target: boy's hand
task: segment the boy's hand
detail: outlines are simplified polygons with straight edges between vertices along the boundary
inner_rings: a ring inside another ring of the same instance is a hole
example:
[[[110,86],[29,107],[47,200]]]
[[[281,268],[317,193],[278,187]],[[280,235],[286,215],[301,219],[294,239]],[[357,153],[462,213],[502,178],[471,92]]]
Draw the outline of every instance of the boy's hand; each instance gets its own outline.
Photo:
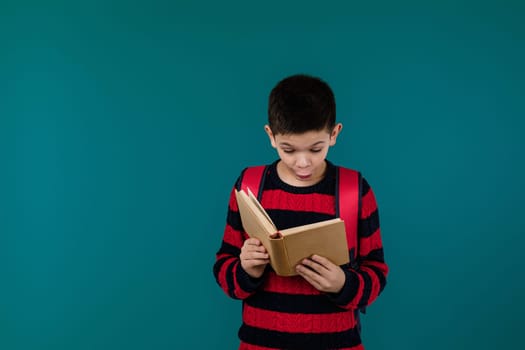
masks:
[[[320,291],[325,292],[336,293],[340,292],[344,285],[346,278],[342,269],[324,257],[318,255],[314,255],[310,258],[304,259],[301,264],[296,266],[296,270],[300,276],[301,276],[315,288]]]
[[[244,243],[241,249],[240,258],[242,268],[253,278],[257,278],[261,277],[264,272],[266,266],[269,262],[269,256],[266,250],[262,244],[258,239],[252,238],[248,238]]]

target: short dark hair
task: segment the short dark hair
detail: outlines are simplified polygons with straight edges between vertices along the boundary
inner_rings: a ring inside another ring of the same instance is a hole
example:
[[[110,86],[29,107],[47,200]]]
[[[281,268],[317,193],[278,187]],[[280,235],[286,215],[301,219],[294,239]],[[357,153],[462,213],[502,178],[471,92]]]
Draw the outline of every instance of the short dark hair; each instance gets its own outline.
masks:
[[[320,131],[324,129],[330,131],[335,127],[336,111],[335,98],[332,90],[327,83],[319,78],[303,74],[297,74],[285,78],[279,82],[272,90],[269,97],[268,114],[268,120],[269,126],[274,134],[299,134],[310,131]]]

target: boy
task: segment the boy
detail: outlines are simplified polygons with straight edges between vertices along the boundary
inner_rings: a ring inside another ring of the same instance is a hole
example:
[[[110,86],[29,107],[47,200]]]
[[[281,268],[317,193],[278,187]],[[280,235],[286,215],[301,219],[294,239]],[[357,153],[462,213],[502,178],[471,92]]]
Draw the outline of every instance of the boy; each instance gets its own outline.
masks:
[[[243,324],[239,330],[240,350],[291,349],[363,349],[360,336],[359,310],[371,304],[385,287],[388,268],[384,261],[377,206],[373,192],[364,178],[360,177],[360,207],[358,221],[358,253],[356,259],[353,249],[350,254],[352,264],[337,266],[324,257],[316,255],[305,259],[296,268],[298,276],[285,277],[277,276],[269,264],[268,254],[260,241],[247,235],[243,229],[233,189],[230,197],[225,231],[221,247],[217,253],[214,268],[214,275],[219,285],[230,297],[243,300]],[[294,75],[280,81],[271,91],[268,110],[269,118],[265,129],[271,144],[280,157],[267,168],[262,189],[261,203],[279,230],[335,218],[336,166],[326,159],[329,148],[334,145],[343,125],[335,122],[335,98],[329,86],[320,79],[305,75]],[[236,188],[240,187],[241,175],[236,182]]]

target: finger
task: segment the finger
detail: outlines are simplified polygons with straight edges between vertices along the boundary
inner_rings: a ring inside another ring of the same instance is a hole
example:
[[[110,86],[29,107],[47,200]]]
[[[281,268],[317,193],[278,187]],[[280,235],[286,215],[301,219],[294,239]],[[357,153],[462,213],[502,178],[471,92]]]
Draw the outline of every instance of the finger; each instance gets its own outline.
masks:
[[[321,275],[326,274],[329,270],[323,265],[311,259],[304,259],[302,262],[302,264],[308,267],[316,272]]]
[[[242,256],[241,259],[243,261],[261,261],[265,263],[271,262],[270,261],[270,257],[269,259],[268,255],[264,254],[256,253],[258,254],[247,254],[246,256]]]
[[[322,256],[318,255],[313,255],[310,259],[315,262],[327,269],[328,270],[332,270],[334,267],[338,267],[334,264],[328,259]]]
[[[267,252],[264,246],[256,246],[249,245],[241,247],[243,248],[240,250],[245,253],[253,253],[255,252],[262,253],[266,254]]]
[[[241,251],[240,258],[243,259],[269,259],[269,255],[268,253],[264,251],[264,252],[253,250],[245,249]]]
[[[248,253],[247,253],[245,258],[246,260],[251,259],[265,259],[265,260],[269,259],[269,257],[267,253],[259,252],[250,252]]]
[[[259,241],[255,241],[256,243],[246,241],[243,245],[242,248],[247,250],[249,251],[266,253],[266,249]]]
[[[247,260],[243,260],[243,265],[247,267],[253,267],[265,265],[269,263],[269,260],[267,259],[249,259]]]
[[[244,244],[246,245],[250,245],[259,246],[263,244],[258,240],[259,239],[254,238],[250,238],[246,240],[245,240]]]
[[[300,265],[296,266],[296,270],[300,276],[301,276],[308,282],[317,289],[321,289],[320,277],[317,273],[304,266]]]
[[[267,253],[267,252],[266,248],[262,245],[255,247],[251,246],[250,249],[253,251],[265,253]]]

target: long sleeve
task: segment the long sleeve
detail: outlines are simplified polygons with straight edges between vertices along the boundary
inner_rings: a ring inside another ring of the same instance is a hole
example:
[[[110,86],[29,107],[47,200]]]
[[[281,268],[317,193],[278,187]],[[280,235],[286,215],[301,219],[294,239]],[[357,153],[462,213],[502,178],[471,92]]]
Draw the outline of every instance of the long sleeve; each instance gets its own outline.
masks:
[[[256,279],[249,276],[241,266],[239,257],[244,240],[248,238],[243,229],[237,204],[234,189],[231,190],[225,229],[220,249],[216,254],[216,259],[213,270],[216,281],[226,294],[232,298],[237,299],[244,299],[248,297],[256,291],[263,281],[263,277]]]
[[[365,307],[369,305],[378,297],[385,287],[386,283],[386,279],[389,269],[385,262],[379,220],[378,208],[374,194],[367,181],[363,178],[362,183],[361,209],[358,222],[358,248],[357,265],[345,269],[346,281],[341,292],[332,296],[335,303],[347,309],[356,309]]]

